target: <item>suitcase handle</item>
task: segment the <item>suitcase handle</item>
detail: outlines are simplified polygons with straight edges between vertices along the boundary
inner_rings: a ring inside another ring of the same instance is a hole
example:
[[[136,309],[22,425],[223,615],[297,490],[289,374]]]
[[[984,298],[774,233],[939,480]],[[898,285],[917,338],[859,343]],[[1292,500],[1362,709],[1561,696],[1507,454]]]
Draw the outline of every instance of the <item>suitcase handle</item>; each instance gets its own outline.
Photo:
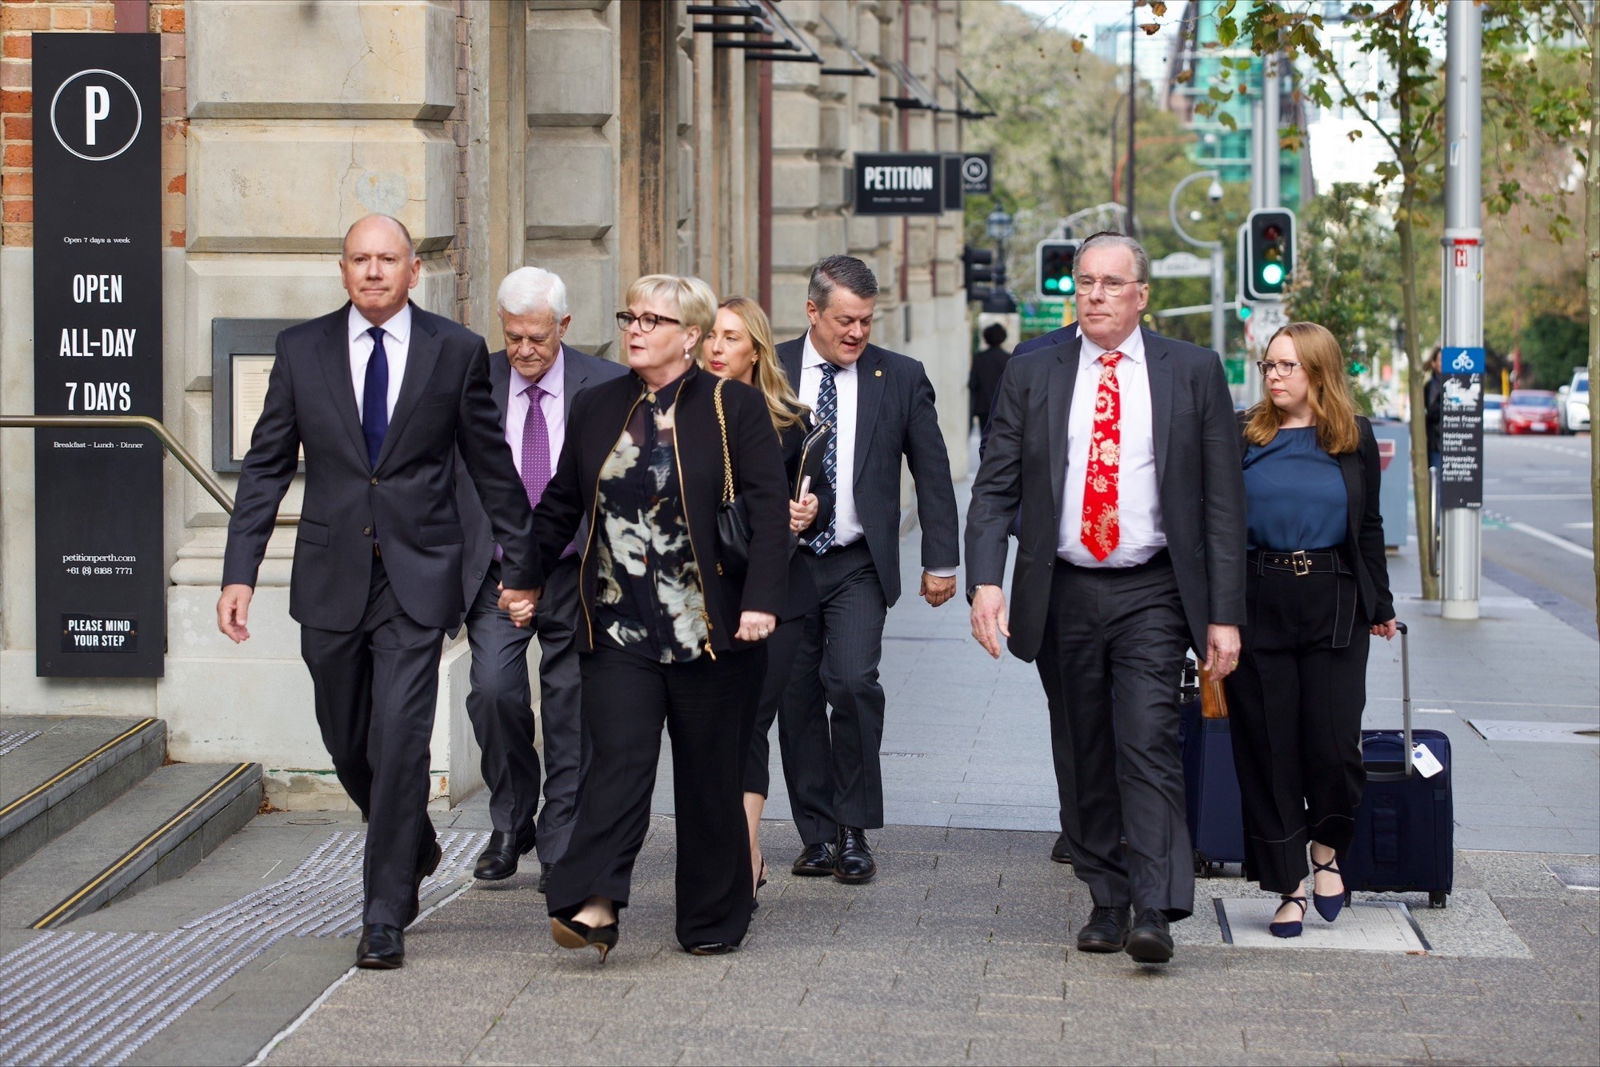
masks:
[[[1367,771],[1367,780],[1374,782],[1397,782],[1407,780],[1415,771],[1411,757],[1413,741],[1412,703],[1409,676],[1408,630],[1406,624],[1397,620],[1396,625],[1400,638],[1402,673],[1403,718],[1402,731],[1403,735],[1402,768],[1396,771]]]

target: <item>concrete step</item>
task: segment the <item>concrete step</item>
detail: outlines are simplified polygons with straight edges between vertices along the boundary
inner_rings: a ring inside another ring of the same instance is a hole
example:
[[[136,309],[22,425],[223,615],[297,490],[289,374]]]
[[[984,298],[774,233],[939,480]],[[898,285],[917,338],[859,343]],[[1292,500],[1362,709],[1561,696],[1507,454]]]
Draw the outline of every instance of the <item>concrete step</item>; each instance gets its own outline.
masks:
[[[6,875],[41,848],[70,830],[161,766],[165,756],[166,726],[161,720],[86,716],[6,716],[0,722],[0,875]]]
[[[49,844],[0,879],[0,928],[51,929],[148,887],[181,876],[257,813],[262,793],[260,763],[231,764],[173,764],[161,767],[104,809]]]

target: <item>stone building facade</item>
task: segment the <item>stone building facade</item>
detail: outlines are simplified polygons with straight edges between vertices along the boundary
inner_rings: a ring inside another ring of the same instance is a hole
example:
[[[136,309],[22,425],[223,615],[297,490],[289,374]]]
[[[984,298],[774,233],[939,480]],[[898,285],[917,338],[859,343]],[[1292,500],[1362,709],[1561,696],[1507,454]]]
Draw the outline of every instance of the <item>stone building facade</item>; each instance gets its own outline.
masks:
[[[854,151],[958,151],[959,0],[784,0],[777,8],[820,62],[774,62],[726,45],[728,17],[691,14],[687,0],[8,0],[0,7],[3,243],[0,253],[0,413],[32,412],[31,34],[58,31],[152,32],[161,34],[166,421],[195,456],[211,456],[213,319],[303,319],[336,308],[343,299],[335,265],[344,229],[366,212],[393,213],[411,227],[424,263],[417,303],[465,322],[499,347],[493,292],[507,270],[533,263],[561,273],[570,290],[573,345],[602,355],[616,349],[610,318],[631,279],[646,272],[698,273],[720,294],[760,297],[781,340],[803,331],[805,279],[817,258],[844,250],[874,265],[882,287],[874,341],[923,359],[935,384],[957,478],[965,475],[968,348],[958,213],[909,219],[852,216],[847,172]],[[266,764],[279,806],[325,806],[340,799],[311,715],[311,691],[286,603],[293,530],[279,531],[261,573],[249,643],[233,648],[213,623],[227,515],[174,463],[165,480],[168,598],[166,677],[158,680],[71,680],[34,678],[32,435],[0,432],[0,710],[154,715],[166,719],[174,759],[252,759]],[[436,796],[456,800],[477,786],[477,759],[462,706],[467,666],[464,643],[447,649],[433,752]],[[908,74],[938,107],[906,107]]]

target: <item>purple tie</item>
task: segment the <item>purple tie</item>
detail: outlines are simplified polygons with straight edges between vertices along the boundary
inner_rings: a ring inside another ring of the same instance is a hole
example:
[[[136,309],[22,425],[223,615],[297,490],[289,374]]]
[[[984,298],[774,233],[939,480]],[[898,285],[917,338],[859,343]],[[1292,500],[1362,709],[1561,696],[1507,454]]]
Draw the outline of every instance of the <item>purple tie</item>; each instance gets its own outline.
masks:
[[[523,391],[529,402],[522,430],[521,457],[521,476],[531,508],[537,506],[552,476],[552,467],[548,428],[540,401],[547,392],[535,383]]]

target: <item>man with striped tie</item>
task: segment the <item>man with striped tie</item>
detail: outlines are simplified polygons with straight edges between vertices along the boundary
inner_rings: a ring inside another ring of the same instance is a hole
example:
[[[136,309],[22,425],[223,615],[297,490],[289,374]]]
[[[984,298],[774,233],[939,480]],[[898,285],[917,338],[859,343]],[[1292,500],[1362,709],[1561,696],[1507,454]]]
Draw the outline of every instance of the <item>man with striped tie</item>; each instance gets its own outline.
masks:
[[[920,361],[869,344],[878,287],[873,271],[853,256],[829,256],[813,268],[807,297],[808,333],[777,347],[777,354],[800,399],[814,410],[814,422],[834,425],[823,466],[834,492],[833,521],[798,550],[810,568],[822,603],[807,621],[779,713],[780,745],[793,816],[805,847],[791,868],[797,876],[832,876],[844,884],[862,884],[875,877],[876,864],[864,831],[884,825],[879,747],[884,727],[885,697],[877,676],[886,612],[900,594],[899,544],[902,455],[916,485],[923,571],[920,593],[935,608],[953,596],[959,552],[958,520],[948,458],[936,411],[934,392]]]
[[[458,496],[465,535],[462,581],[471,658],[471,687],[466,705],[480,748],[493,830],[473,872],[482,881],[510,878],[537,840],[541,892],[565,848],[576,804],[581,740],[579,663],[574,639],[578,613],[578,555],[571,548],[549,574],[531,628],[518,628],[498,605],[502,554],[470,478],[457,477]],[[562,342],[571,320],[565,286],[559,275],[527,265],[508,274],[499,286],[496,304],[507,348],[489,356],[489,377],[501,428],[519,473],[530,509],[536,507],[552,476],[566,435],[567,417],[576,394],[591,385],[628,373],[623,365],[580,352]],[[544,739],[544,804],[535,826],[541,783],[526,652],[535,631],[540,639],[540,717]]]
[[[1094,909],[1076,939],[1082,952],[1127,952],[1141,963],[1165,963],[1174,951],[1168,924],[1192,913],[1194,886],[1178,735],[1178,687],[1188,646],[1220,678],[1237,666],[1244,601],[1245,513],[1237,425],[1218,353],[1141,329],[1139,319],[1149,300],[1149,259],[1135,239],[1099,233],[1082,244],[1074,266],[1081,328],[1064,342],[1011,358],[991,412],[990,434],[973,490],[965,534],[972,633],[998,659],[1003,637],[1014,656],[1036,663],[1047,699],[1063,827],[1075,873],[1091,890]],[[1009,531],[1020,506],[1021,521],[1009,616],[1001,585]]]

